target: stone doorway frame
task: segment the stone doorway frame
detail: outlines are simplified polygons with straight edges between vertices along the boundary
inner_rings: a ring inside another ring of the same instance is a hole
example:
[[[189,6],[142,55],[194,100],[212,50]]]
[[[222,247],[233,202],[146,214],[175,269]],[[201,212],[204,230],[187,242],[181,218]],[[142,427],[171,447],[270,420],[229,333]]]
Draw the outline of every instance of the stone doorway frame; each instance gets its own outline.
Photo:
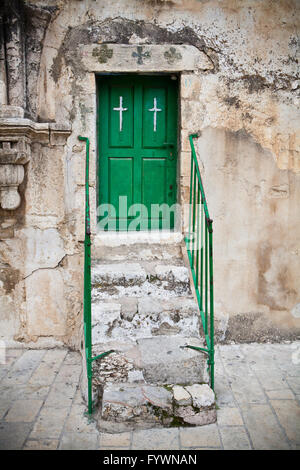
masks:
[[[213,69],[213,64],[206,54],[191,45],[175,45],[169,44],[165,45],[111,44],[92,44],[79,46],[79,54],[84,71],[77,82],[81,91],[78,98],[80,109],[85,111],[85,118],[81,133],[90,138],[90,187],[91,227],[92,236],[97,234],[96,218],[97,166],[97,131],[96,127],[97,103],[96,74],[130,73],[143,74],[153,73],[157,74],[174,73],[179,77],[178,95],[179,99],[178,108],[179,113],[178,134],[179,142],[178,147],[177,188],[177,201],[181,204],[185,201],[189,190],[189,176],[190,154],[188,135],[197,132],[197,129],[188,127],[188,118],[184,104],[188,104],[188,100],[195,100],[195,83],[199,78],[199,74]],[[84,238],[83,220],[80,224],[80,239]],[[176,229],[182,233],[183,228],[182,224]],[[78,175],[80,180],[83,175]]]

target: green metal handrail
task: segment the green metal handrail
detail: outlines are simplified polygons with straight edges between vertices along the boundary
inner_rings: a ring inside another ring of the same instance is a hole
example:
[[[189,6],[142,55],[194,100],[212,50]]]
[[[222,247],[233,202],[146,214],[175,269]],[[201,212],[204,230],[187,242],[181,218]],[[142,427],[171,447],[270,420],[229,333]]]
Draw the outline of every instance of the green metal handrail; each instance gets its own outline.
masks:
[[[85,352],[87,373],[88,395],[88,413],[91,414],[93,410],[92,395],[92,361],[102,358],[115,351],[111,350],[107,351],[95,357],[92,357],[92,332],[91,309],[91,240],[90,217],[89,186],[89,139],[86,137],[78,136],[79,141],[85,141],[86,145],[85,185],[85,229],[84,252],[84,303],[83,301],[84,309],[84,328]]]
[[[214,389],[214,314],[213,279],[213,237],[212,220],[209,215],[207,204],[193,139],[198,137],[197,134],[191,134],[189,138],[191,149],[190,201],[189,210],[189,227],[188,236],[185,237],[185,241],[194,285],[207,347],[203,348],[187,345],[185,347],[206,353],[208,356],[208,368],[211,388]]]

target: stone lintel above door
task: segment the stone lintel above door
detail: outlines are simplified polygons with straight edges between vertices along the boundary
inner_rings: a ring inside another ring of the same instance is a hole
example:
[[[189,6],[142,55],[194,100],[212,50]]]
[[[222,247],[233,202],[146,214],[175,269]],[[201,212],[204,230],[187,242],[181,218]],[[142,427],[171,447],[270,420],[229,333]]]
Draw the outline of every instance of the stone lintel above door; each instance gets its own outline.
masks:
[[[80,49],[81,60],[87,72],[93,72],[157,72],[176,72],[185,71],[189,72],[210,70],[214,67],[212,62],[205,53],[199,50],[195,46],[189,45],[138,45],[116,44],[93,44],[91,45],[82,45]]]

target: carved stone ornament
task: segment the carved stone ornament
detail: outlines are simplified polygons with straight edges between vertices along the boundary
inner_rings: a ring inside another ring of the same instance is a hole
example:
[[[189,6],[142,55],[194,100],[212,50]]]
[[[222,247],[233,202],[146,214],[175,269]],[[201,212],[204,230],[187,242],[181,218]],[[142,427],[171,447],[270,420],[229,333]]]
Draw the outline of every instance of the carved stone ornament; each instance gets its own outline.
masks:
[[[38,142],[48,144],[60,145],[64,144],[72,130],[67,126],[61,125],[54,123],[37,123],[29,119],[25,119],[23,109],[19,107],[7,105],[2,105],[0,108],[0,206],[6,210],[14,210],[18,208],[21,202],[21,198],[18,190],[19,186],[24,180],[24,165],[30,161],[31,155],[31,143]]]
[[[20,136],[0,136],[0,204],[3,209],[10,210],[16,209],[21,204],[21,199],[18,190],[18,186],[23,182],[24,176],[24,165],[30,160],[30,141],[28,138]]]

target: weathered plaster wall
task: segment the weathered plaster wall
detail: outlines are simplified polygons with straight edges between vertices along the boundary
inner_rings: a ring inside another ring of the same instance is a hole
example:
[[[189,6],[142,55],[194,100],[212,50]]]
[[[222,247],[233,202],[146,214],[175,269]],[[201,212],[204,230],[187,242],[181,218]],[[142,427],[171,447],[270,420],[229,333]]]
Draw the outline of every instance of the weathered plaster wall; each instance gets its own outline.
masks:
[[[192,45],[205,55],[208,66],[195,71],[183,71],[181,75],[181,159],[180,164],[181,202],[187,201],[189,180],[189,148],[187,137],[189,133],[199,132],[198,149],[209,206],[215,229],[215,292],[218,336],[223,340],[261,340],[293,337],[299,332],[299,306],[300,248],[299,243],[300,223],[299,206],[300,168],[299,143],[299,77],[298,73],[300,4],[296,0],[274,1],[202,0],[120,0],[109,3],[104,0],[26,0],[24,4],[44,20],[40,29],[38,20],[33,21],[31,54],[32,69],[27,65],[27,109],[30,115],[40,121],[72,126],[72,133],[67,141],[34,143],[24,182],[22,206],[14,213],[2,213],[1,223],[6,235],[2,243],[3,272],[2,289],[3,331],[16,339],[36,340],[38,336],[50,337],[77,347],[81,322],[82,294],[82,261],[84,174],[84,147],[76,140],[79,133],[91,137],[91,194],[94,216],[96,199],[95,96],[95,79],[82,54],[83,48],[93,43],[101,55],[93,58],[109,66],[116,66],[115,59],[106,44],[169,45],[175,48],[174,58],[168,59],[176,65],[176,45]],[[0,73],[0,89],[5,80]],[[157,71],[163,67],[158,61]]]

